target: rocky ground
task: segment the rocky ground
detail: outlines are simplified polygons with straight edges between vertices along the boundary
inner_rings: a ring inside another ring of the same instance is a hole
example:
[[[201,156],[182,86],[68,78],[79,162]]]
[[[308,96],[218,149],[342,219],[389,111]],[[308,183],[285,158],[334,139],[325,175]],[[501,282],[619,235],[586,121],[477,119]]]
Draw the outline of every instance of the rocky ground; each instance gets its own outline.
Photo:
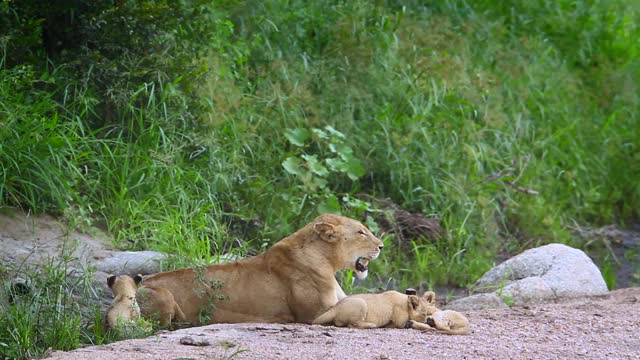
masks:
[[[506,309],[473,311],[466,313],[470,321],[471,334],[464,336],[451,336],[408,329],[383,329],[363,330],[295,324],[221,324],[162,333],[145,339],[136,339],[81,349],[70,352],[54,352],[50,359],[229,359],[408,359],[412,358],[477,359],[640,359],[640,288],[614,290],[609,295],[554,304],[546,304],[528,308],[516,307]]]

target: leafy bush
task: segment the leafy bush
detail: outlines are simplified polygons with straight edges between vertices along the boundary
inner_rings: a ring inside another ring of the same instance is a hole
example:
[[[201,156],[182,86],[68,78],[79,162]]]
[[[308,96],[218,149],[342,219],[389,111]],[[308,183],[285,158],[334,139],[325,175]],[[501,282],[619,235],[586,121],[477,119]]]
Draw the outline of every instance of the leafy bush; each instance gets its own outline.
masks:
[[[304,128],[286,129],[285,135],[291,144],[299,148],[304,148],[309,139],[319,148],[320,155],[314,154],[307,154],[304,150],[297,156],[290,156],[281,164],[288,173],[297,177],[301,181],[300,187],[301,193],[305,195],[305,199],[299,199],[291,202],[294,207],[297,203],[304,205],[305,200],[318,205],[318,213],[330,212],[335,213],[340,213],[341,207],[336,194],[329,190],[329,182],[336,183],[338,178],[342,175],[346,175],[351,181],[357,181],[366,171],[358,159],[354,157],[352,148],[347,144],[345,135],[330,126],[327,126],[323,129],[314,129],[310,131]]]

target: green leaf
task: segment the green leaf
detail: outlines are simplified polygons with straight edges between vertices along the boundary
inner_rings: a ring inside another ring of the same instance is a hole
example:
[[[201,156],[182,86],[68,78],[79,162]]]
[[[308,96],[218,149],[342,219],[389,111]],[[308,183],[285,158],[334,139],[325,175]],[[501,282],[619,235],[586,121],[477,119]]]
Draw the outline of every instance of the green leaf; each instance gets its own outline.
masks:
[[[318,189],[322,189],[326,188],[327,184],[327,182],[324,178],[314,177],[307,185],[307,186],[311,191],[315,191]]]
[[[323,177],[327,177],[329,175],[329,171],[327,169],[318,159],[316,155],[302,155],[303,159],[305,159],[307,163],[308,168],[314,173],[319,176]]]
[[[370,230],[372,232],[375,234],[378,233],[380,233],[380,228],[372,216],[367,216],[366,221],[365,219],[365,224]]]
[[[324,213],[328,213],[341,214],[341,207],[339,202],[336,196],[332,194],[331,194],[322,202],[318,205],[317,209],[320,214]]]
[[[326,127],[325,125],[325,130],[335,137],[342,139],[346,139],[345,135],[331,126],[327,125]]]
[[[338,154],[343,160],[348,161],[352,158],[353,152],[353,150],[348,145],[342,144],[338,144],[335,149],[337,150],[333,151]]]
[[[346,172],[349,178],[354,181],[366,174],[366,170],[359,161],[355,159],[351,159],[347,164],[347,167]]]
[[[292,129],[286,129],[284,134],[290,143],[294,145],[300,147],[304,147],[305,143],[309,138],[311,134],[310,131],[304,128],[296,128]]]
[[[282,165],[284,168],[289,174],[301,176],[302,175],[301,162],[299,158],[293,157],[288,157],[283,163],[282,161]]]
[[[352,198],[348,195],[350,194],[345,194],[342,198],[342,205],[348,207],[348,208],[356,210],[360,212],[368,211],[373,212],[373,210],[370,203],[366,201],[356,198]]]
[[[312,132],[321,139],[325,139],[325,140],[329,138],[327,133],[324,131],[320,129],[315,128],[311,130],[313,131]]]
[[[344,168],[345,162],[339,158],[327,158],[329,159],[325,159],[325,163],[328,165],[331,170],[335,172],[336,171],[344,172]]]

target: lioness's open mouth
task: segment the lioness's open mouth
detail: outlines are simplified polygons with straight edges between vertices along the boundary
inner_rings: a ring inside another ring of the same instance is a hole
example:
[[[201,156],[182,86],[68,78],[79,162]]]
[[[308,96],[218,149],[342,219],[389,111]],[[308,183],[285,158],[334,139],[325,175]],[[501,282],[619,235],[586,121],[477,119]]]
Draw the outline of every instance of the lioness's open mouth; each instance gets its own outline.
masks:
[[[362,257],[357,258],[357,259],[355,263],[356,277],[361,280],[367,277],[368,273],[368,267],[369,259]]]

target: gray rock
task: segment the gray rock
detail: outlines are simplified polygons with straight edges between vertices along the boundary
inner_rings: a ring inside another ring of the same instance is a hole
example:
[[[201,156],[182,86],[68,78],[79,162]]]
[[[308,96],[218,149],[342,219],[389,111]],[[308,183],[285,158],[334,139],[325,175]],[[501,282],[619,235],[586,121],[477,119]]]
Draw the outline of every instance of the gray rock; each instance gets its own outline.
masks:
[[[512,283],[504,287],[504,289],[498,291],[498,294],[504,299],[510,299],[513,305],[531,305],[540,303],[554,299],[555,295],[553,291],[541,277],[533,276]]]
[[[487,293],[483,294],[477,294],[473,295],[450,302],[445,308],[452,310],[459,311],[480,310],[485,309],[504,308],[508,307],[505,303],[500,297],[493,293]]]
[[[167,260],[167,256],[161,253],[152,251],[122,252],[106,250],[94,253],[92,262],[98,271],[110,274],[126,274],[130,275],[155,273],[161,271],[162,263]]]
[[[495,291],[501,295],[511,297],[515,304],[532,304],[552,299],[571,298],[606,294],[608,290],[605,282],[598,268],[588,256],[580,250],[561,244],[550,244],[544,246],[528,250],[517,256],[504,262],[490,270],[477,281],[473,288],[474,292],[488,292]]]
[[[504,307],[508,305],[533,305],[548,301],[569,298],[600,295],[608,293],[606,284],[598,268],[588,256],[580,250],[561,244],[550,244],[544,246],[528,250],[508,260],[485,273],[476,283],[471,290],[477,294],[451,302],[446,308],[461,311]]]

